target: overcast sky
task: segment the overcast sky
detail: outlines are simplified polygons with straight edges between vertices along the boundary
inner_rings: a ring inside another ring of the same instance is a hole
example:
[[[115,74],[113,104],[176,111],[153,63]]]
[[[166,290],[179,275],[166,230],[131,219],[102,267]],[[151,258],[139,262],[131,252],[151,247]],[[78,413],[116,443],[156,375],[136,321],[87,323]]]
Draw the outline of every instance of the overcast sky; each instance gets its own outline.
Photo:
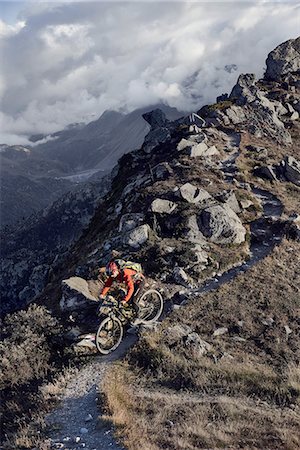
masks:
[[[266,55],[280,43],[299,34],[300,3],[295,1],[267,2],[262,0],[254,2],[235,1],[209,2],[159,2],[155,1],[115,2],[33,2],[0,2],[1,69],[0,73],[1,123],[0,143],[14,144],[27,142],[28,135],[35,133],[50,133],[61,129],[71,123],[96,119],[107,109],[130,111],[136,108],[162,102],[186,111],[196,110],[204,104],[215,101],[216,96],[230,91],[240,73],[253,72],[259,77],[263,75]]]

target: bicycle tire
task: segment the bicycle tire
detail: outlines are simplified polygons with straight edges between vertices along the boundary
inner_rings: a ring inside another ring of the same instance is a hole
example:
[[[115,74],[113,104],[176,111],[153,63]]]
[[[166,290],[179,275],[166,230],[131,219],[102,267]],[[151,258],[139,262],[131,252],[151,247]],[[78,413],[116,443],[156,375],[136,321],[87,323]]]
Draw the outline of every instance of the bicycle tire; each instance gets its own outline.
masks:
[[[123,338],[124,333],[124,329],[121,321],[117,318],[113,318],[107,317],[101,322],[99,326],[96,334],[95,341],[98,351],[102,354],[108,354],[115,350],[120,344]],[[113,339],[112,345],[105,346],[105,338],[106,340],[105,333],[107,334],[113,332],[117,332],[117,337],[109,336]],[[110,322],[112,322],[113,328],[115,328],[115,331],[110,329]],[[104,335],[102,336],[100,335],[101,331]]]
[[[138,316],[139,320],[146,323],[150,323],[158,320],[162,313],[163,309],[163,300],[162,296],[158,291],[153,289],[150,289],[143,293],[136,303],[139,309]],[[143,311],[146,316],[142,315]]]

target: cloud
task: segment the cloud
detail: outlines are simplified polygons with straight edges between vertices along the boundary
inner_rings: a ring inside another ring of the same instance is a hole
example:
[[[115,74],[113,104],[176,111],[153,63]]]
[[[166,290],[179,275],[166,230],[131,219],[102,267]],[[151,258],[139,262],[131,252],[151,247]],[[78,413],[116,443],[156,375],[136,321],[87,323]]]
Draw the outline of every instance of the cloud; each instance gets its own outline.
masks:
[[[205,103],[213,102],[216,96],[231,89],[239,73],[254,72],[259,76],[263,74],[264,62],[269,51],[285,40],[297,36],[299,11],[299,5],[292,2],[236,2],[205,3],[161,2],[120,2],[50,2],[24,3],[15,24],[0,23],[2,69],[0,74],[1,116],[2,142],[8,136],[24,141],[29,134],[54,132],[73,122],[86,122],[93,119],[107,109],[131,110],[135,108],[162,102],[186,111],[196,110]],[[237,71],[224,69],[229,65],[237,65]]]

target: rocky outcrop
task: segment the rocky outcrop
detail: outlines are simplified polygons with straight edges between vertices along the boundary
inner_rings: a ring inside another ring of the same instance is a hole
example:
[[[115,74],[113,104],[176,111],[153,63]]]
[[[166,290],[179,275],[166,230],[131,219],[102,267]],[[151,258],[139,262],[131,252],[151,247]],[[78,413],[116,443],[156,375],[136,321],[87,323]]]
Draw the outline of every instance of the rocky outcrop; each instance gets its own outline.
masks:
[[[91,293],[87,282],[85,279],[78,277],[72,277],[62,281],[62,296],[60,302],[60,309],[63,311],[69,311],[80,310],[86,308],[93,302],[98,303],[98,299],[93,295]]]
[[[137,249],[147,241],[149,237],[149,233],[150,229],[149,225],[145,224],[134,229],[124,236],[123,241],[124,244],[135,249]]]
[[[255,83],[256,79],[254,74],[241,74],[238,79],[236,84],[233,88],[229,97],[230,99],[234,99],[237,105],[241,106],[251,102],[255,101],[257,94],[258,90]]]
[[[205,209],[201,213],[198,219],[199,228],[202,233],[213,242],[221,244],[225,244],[232,243],[239,244],[245,241],[246,231],[241,221],[234,211],[226,205],[216,205]]]
[[[278,46],[272,51],[269,54],[266,61],[267,69],[266,68],[265,78],[269,80],[281,81],[284,76],[292,72],[300,71],[300,37],[289,40],[283,43]]]
[[[178,192],[178,196],[184,200],[189,203],[196,204],[204,201],[213,197],[206,191],[195,186],[190,183],[186,183],[180,187],[177,192]]]
[[[283,168],[285,177],[290,181],[298,186],[300,186],[300,161],[296,160],[294,157],[290,156],[286,156],[283,162]]]
[[[162,214],[170,214],[176,209],[177,205],[177,204],[171,201],[162,199],[156,199],[151,203],[151,207],[150,207],[152,212]]]

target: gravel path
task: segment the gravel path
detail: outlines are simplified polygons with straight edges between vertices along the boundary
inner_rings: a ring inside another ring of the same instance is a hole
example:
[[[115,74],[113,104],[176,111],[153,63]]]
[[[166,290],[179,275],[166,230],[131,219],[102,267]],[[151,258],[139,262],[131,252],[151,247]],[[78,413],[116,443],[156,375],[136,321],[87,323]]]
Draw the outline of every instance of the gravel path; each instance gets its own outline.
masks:
[[[99,384],[111,362],[124,356],[127,350],[136,341],[136,336],[132,335],[128,335],[121,345],[112,355],[95,357],[75,375],[70,380],[65,390],[61,406],[51,413],[46,418],[46,422],[52,430],[49,435],[51,448],[59,448],[67,450],[76,450],[80,449],[93,450],[121,450],[125,449],[113,439],[113,427],[108,428],[106,423],[102,425],[99,416],[99,410],[97,406],[97,398],[99,395]]]

